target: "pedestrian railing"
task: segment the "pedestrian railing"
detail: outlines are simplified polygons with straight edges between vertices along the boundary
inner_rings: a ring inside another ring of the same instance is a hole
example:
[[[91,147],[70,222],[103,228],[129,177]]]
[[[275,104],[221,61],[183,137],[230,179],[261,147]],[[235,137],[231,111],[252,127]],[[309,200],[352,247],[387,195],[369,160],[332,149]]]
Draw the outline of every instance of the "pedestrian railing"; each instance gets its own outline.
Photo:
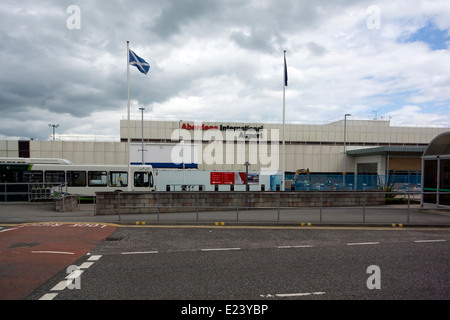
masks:
[[[341,201],[337,204],[330,201],[331,195],[344,198],[349,192],[315,192],[317,201],[303,205],[298,202],[285,202],[283,192],[259,192],[260,197],[271,197],[269,206],[266,202],[255,203],[254,197],[249,197],[250,192],[227,192],[230,196],[221,202],[212,204],[204,201],[202,195],[214,196],[215,192],[179,192],[180,197],[185,197],[185,201],[168,201],[164,198],[167,193],[162,192],[144,193],[120,192],[116,194],[114,208],[120,220],[130,214],[149,214],[150,219],[156,221],[216,221],[220,220],[238,222],[273,222],[280,223],[287,222],[332,223],[346,222],[357,223],[417,223],[416,214],[430,208],[435,209],[448,209],[449,207],[421,203],[423,194],[419,192],[350,192],[354,195],[357,194],[359,200],[351,205]],[[133,202],[128,199],[136,194],[139,199]],[[427,192],[428,195],[433,194],[443,196],[442,193]],[[374,193],[378,196],[377,201],[373,201]],[[310,196],[314,195],[311,191]]]
[[[0,201],[27,201],[31,202],[38,201],[52,201],[56,198],[61,196],[67,193],[67,184],[55,183],[0,183]]]

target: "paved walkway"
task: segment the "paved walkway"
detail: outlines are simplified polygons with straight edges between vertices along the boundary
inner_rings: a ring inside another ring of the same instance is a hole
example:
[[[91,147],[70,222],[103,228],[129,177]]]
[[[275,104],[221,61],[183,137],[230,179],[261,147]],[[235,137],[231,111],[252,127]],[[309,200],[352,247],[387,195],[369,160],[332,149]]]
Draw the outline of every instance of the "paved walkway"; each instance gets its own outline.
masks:
[[[388,225],[397,224],[416,226],[433,226],[450,227],[450,210],[439,210],[429,207],[422,208],[418,205],[412,205],[408,211],[407,206],[358,207],[351,207],[315,208],[257,209],[250,209],[240,208],[239,210],[198,212],[147,214],[95,215],[95,209],[93,204],[82,204],[79,212],[55,212],[54,204],[40,203],[0,203],[0,224],[12,224],[32,222],[81,222],[104,223],[133,224],[145,222],[147,224],[200,224],[223,223],[229,225],[233,224],[290,225],[298,225],[311,223],[311,225]]]

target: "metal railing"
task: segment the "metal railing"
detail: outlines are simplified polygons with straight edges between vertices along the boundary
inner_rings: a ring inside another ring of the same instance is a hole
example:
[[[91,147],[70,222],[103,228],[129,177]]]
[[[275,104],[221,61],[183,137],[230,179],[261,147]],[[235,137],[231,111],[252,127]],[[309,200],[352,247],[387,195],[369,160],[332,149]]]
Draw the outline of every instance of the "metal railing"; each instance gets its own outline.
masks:
[[[206,193],[212,194],[215,192],[190,192],[191,196],[188,205],[176,205],[162,201],[163,192],[156,192],[154,199],[150,202],[141,201],[132,205],[126,202],[124,196],[134,194],[128,192],[118,193],[117,200],[119,221],[122,221],[123,212],[127,210],[126,216],[141,216],[145,214],[148,219],[155,221],[192,221],[199,222],[206,221],[253,222],[270,222],[281,223],[285,222],[326,223],[395,223],[406,224],[423,222],[426,217],[426,209],[449,209],[449,206],[421,203],[422,193],[402,192],[376,192],[384,195],[385,203],[373,206],[369,199],[375,192],[352,192],[361,196],[361,201],[355,205],[338,206],[328,201],[330,194],[344,194],[349,192],[335,192],[315,192],[320,194],[320,200],[315,206],[297,206],[293,207],[282,205],[281,199],[283,192],[269,192],[277,198],[270,207],[264,206],[259,206],[249,203],[248,192],[226,192],[234,196],[228,202],[218,205],[206,205],[200,201],[199,196]],[[450,225],[450,215],[441,219],[447,218]],[[427,194],[438,194],[438,192],[427,192]],[[446,196],[450,196],[447,191]]]
[[[67,184],[55,183],[0,183],[0,201],[26,201],[30,202],[37,201],[53,201],[54,199],[67,193]]]

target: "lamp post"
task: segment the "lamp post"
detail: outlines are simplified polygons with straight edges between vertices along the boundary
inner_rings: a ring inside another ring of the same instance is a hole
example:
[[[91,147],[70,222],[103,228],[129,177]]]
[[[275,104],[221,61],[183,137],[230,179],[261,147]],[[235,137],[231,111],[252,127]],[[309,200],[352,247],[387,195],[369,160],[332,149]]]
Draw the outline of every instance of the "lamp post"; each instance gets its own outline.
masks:
[[[343,186],[345,186],[345,182],[346,168],[346,122],[347,116],[351,116],[351,114],[345,114],[344,119],[344,150],[343,167]]]
[[[248,168],[250,165],[250,164],[247,160],[244,165],[245,165],[246,169],[245,183],[246,189],[245,188],[246,192],[246,210],[248,210],[248,193],[249,189],[248,180]]]
[[[245,179],[246,191],[249,191],[248,178],[248,168],[250,165],[251,164],[247,161],[248,162],[244,162],[246,163],[244,164],[246,168],[246,177]]]
[[[142,164],[143,166],[145,162],[144,161],[144,128],[143,115],[145,108],[141,107],[138,109],[141,110],[141,127],[142,143],[142,151],[141,149],[142,155]]]
[[[58,125],[52,124],[48,124],[51,128],[52,126],[53,136],[53,141],[55,141],[55,129],[59,127],[59,123]]]

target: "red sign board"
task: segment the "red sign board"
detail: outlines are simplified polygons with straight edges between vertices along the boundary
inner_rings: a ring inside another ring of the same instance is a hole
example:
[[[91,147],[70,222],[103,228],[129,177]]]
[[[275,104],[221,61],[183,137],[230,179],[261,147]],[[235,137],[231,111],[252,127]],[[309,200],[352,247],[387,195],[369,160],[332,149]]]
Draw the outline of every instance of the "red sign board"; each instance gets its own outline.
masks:
[[[223,173],[221,172],[211,172],[210,175],[210,184],[214,185],[217,184],[223,184]]]
[[[245,172],[235,172],[211,172],[210,175],[210,184],[215,185],[226,184],[224,185],[245,184],[246,175]]]
[[[238,185],[242,185],[246,183],[246,173],[244,172],[237,172],[235,176],[235,184]]]
[[[235,184],[235,173],[233,172],[224,172],[223,175],[223,184],[227,184],[230,185]]]

